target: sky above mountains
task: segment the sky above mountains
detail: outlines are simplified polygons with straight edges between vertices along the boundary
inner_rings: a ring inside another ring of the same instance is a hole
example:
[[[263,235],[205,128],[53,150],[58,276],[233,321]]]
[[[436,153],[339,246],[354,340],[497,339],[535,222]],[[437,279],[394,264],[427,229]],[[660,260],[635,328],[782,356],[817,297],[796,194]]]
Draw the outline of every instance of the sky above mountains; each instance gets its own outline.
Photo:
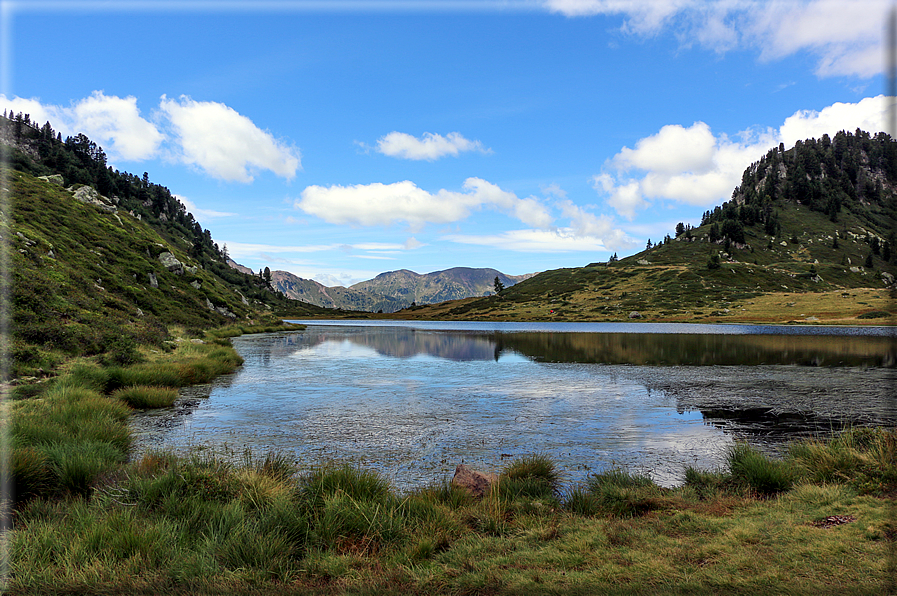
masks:
[[[704,211],[730,198],[745,168],[773,146],[847,130],[884,131],[884,23],[891,4],[885,0],[647,0],[504,0],[157,1],[0,0],[3,54],[0,109],[26,113],[41,125],[47,120],[65,136],[82,132],[104,148],[114,168],[142,175],[170,189],[235,260],[249,267],[280,269],[330,285],[349,285],[388,270],[409,269],[422,273],[458,266],[492,267],[511,275],[584,264],[633,253],[673,232],[677,221],[698,225]]]

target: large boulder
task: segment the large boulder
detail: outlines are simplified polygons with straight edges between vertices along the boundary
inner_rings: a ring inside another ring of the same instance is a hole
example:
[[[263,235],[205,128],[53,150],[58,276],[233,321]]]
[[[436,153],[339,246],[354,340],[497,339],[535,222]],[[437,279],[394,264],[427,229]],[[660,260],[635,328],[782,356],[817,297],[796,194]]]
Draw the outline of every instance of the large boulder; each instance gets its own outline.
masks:
[[[159,255],[158,259],[167,270],[177,275],[183,275],[185,272],[185,268],[182,262],[181,262],[171,253],[166,251]]]
[[[469,492],[474,497],[480,498],[487,494],[492,484],[495,480],[494,475],[474,470],[464,464],[459,464],[456,468],[454,476],[452,480],[452,485],[463,489]]]
[[[59,174],[55,174],[47,176],[41,176],[37,179],[43,180],[51,184],[54,184],[60,186],[64,186],[64,182],[63,177]]]
[[[85,185],[73,190],[73,197],[77,200],[83,203],[92,205],[101,210],[111,213],[115,213],[118,209],[112,204],[110,200],[98,193],[94,188]]]

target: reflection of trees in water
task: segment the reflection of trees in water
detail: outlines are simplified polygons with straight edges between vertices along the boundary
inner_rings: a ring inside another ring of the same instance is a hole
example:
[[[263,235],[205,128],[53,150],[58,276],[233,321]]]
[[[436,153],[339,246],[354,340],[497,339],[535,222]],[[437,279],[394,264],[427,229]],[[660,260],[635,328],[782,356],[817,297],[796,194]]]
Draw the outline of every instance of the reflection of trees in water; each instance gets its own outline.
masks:
[[[390,328],[372,333],[366,333],[347,337],[354,343],[374,349],[380,354],[391,357],[406,358],[424,354],[454,361],[466,361],[497,360],[501,350],[492,337],[479,335],[444,332],[430,332],[399,328]]]
[[[503,345],[538,361],[619,364],[667,365],[736,365],[791,364],[817,366],[895,366],[897,355],[894,341],[887,337],[874,337],[779,335],[654,334],[649,333],[502,333],[501,338]]]

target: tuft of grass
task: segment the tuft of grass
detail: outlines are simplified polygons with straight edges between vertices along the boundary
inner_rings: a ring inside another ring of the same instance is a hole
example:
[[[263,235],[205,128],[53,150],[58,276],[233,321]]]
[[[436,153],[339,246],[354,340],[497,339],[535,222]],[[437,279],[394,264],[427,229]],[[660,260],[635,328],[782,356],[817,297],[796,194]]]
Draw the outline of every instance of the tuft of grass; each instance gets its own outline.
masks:
[[[25,501],[35,496],[48,493],[53,484],[53,475],[50,469],[48,457],[44,451],[31,446],[13,448],[9,461],[10,469],[11,492],[15,501]]]
[[[512,499],[522,497],[540,499],[554,498],[560,495],[561,487],[561,475],[555,463],[545,455],[536,454],[520,458],[510,463],[505,469],[499,479],[498,487],[501,495]]]
[[[725,485],[728,480],[728,476],[724,473],[701,470],[688,466],[685,471],[685,481],[684,485],[692,488],[700,500],[710,500],[716,498],[724,489]]]
[[[793,443],[789,448],[788,459],[798,473],[811,482],[818,483],[848,483],[863,494],[882,494],[897,491],[897,430],[878,428],[848,429],[828,441],[812,440]]]
[[[112,397],[123,401],[133,408],[140,409],[171,407],[178,395],[178,389],[169,387],[139,386],[129,386],[120,388],[112,393]]]
[[[343,493],[355,501],[383,502],[391,496],[391,487],[376,471],[356,469],[348,465],[325,465],[301,478],[299,482],[299,489],[303,500],[311,509],[319,511],[323,509],[327,499]]]
[[[664,504],[660,498],[662,490],[647,476],[628,472],[624,470],[614,469],[590,476],[586,482],[587,489],[592,499],[578,498],[579,506],[585,509],[597,506],[597,511],[607,514],[620,517],[635,517],[650,511],[663,508]]]
[[[745,443],[738,443],[729,449],[727,460],[731,476],[734,482],[742,484],[761,495],[768,496],[789,490],[795,482],[797,475],[794,469],[785,462],[771,459]]]

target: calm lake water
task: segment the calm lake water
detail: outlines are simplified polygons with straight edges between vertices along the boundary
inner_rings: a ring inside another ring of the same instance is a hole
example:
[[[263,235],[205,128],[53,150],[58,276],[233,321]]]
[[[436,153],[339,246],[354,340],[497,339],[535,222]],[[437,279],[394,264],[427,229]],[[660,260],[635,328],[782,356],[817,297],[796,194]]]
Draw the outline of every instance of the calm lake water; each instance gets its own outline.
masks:
[[[376,469],[401,490],[448,478],[461,461],[482,469],[498,470],[513,457],[540,452],[558,460],[570,483],[615,466],[648,473],[661,485],[680,483],[685,466],[714,469],[724,464],[726,449],[740,439],[773,454],[781,452],[786,441],[799,437],[828,435],[846,425],[897,425],[897,409],[892,392],[897,356],[892,329],[659,324],[454,323],[375,321],[301,321],[309,325],[306,331],[244,336],[232,341],[246,362],[241,369],[210,384],[185,388],[173,408],[138,413],[134,417],[135,455],[164,446],[184,453],[197,447],[240,455],[245,448],[260,456],[269,451],[293,453],[302,468],[334,460]]]

